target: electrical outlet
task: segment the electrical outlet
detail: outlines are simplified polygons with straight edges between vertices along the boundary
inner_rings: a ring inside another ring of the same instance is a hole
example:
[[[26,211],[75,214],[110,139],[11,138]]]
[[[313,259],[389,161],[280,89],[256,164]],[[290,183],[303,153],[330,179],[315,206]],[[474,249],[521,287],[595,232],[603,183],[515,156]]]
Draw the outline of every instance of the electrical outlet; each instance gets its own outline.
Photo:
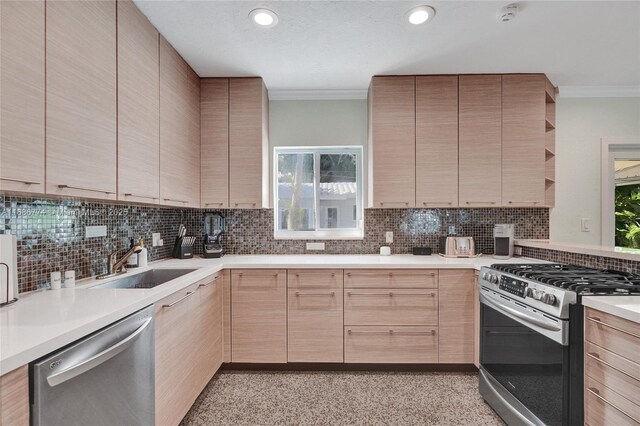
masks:
[[[581,221],[581,232],[591,232],[591,219],[587,218],[582,218]]]
[[[106,236],[107,234],[107,230],[106,226],[86,226],[85,229],[85,238],[102,237]]]
[[[515,247],[514,248],[514,255],[517,256],[522,256],[522,247],[517,246]]]
[[[161,234],[159,233],[152,233],[152,246],[154,247],[158,246],[162,246]]]
[[[389,231],[388,230],[385,234],[385,239],[386,243],[393,243],[393,232]]]
[[[321,242],[318,242],[314,243],[306,243],[306,250],[320,251],[324,251],[325,249],[325,243]]]

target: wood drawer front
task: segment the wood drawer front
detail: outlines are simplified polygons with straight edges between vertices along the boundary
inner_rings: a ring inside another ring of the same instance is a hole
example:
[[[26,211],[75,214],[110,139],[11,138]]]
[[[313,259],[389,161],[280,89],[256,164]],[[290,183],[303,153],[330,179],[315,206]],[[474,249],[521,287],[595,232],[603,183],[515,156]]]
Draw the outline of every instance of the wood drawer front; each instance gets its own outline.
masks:
[[[29,379],[28,366],[25,365],[1,376],[0,377],[0,425],[15,426],[29,426],[29,412],[30,408],[29,401]]]
[[[353,290],[345,290],[344,303],[344,324],[349,325],[383,325],[387,324],[398,325],[438,325],[438,294],[437,290],[428,289],[424,290],[416,289],[355,289]]]
[[[288,270],[288,288],[325,288],[342,289],[343,285],[343,270],[339,269],[296,269]]]
[[[438,331],[436,327],[400,326],[346,326],[344,330],[344,363],[438,363]]]
[[[630,321],[608,314],[595,310],[587,308],[585,312],[585,340],[591,342],[612,352],[636,363],[640,365],[640,326]]]
[[[288,362],[343,362],[343,293],[334,289],[288,289]]]
[[[640,380],[633,377],[605,362],[593,356],[589,353],[585,353],[584,363],[585,375],[590,377],[607,387],[614,390],[619,394],[640,406]],[[636,373],[640,373],[640,366]]]
[[[625,425],[636,426],[640,425],[640,406],[634,404],[607,387],[590,377],[585,377],[584,403],[585,423],[591,426],[598,425],[608,425],[623,426]]]
[[[348,269],[344,271],[344,284],[345,288],[438,288],[438,270],[396,270],[390,269],[368,270],[350,270]]]
[[[631,376],[640,382],[640,365],[609,351],[590,342],[586,341],[585,344],[585,357],[588,355],[599,359],[604,363]]]
[[[231,325],[232,333],[231,338],[232,362],[267,363],[287,363],[287,317],[286,270],[270,270],[252,269],[250,270],[233,270],[231,276],[231,314],[232,318]]]

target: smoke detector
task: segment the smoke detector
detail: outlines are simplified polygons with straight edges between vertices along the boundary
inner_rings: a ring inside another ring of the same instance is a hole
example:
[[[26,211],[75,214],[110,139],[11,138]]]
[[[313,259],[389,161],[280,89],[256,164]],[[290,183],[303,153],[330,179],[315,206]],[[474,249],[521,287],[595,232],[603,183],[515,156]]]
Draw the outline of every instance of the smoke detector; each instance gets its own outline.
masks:
[[[517,4],[513,3],[506,6],[505,6],[499,10],[498,15],[498,20],[501,22],[508,22],[514,19],[516,19],[515,18],[517,14],[518,8]]]

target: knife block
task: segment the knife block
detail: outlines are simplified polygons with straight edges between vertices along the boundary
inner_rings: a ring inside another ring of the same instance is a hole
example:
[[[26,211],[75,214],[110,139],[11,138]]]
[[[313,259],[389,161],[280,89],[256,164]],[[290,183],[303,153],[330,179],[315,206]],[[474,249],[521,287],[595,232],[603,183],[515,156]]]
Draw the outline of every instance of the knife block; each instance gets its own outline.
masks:
[[[193,252],[194,246],[193,244],[189,245],[183,245],[183,238],[179,237],[176,237],[172,253],[172,258],[183,259],[188,259],[193,258]]]

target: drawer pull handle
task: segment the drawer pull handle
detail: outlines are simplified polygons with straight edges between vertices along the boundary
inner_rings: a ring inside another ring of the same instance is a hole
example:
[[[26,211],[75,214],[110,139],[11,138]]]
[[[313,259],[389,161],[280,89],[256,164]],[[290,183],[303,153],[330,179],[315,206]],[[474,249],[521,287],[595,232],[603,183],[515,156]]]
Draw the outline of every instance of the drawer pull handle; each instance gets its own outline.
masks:
[[[254,207],[256,207],[257,202],[236,202],[233,204],[237,207],[241,206],[242,205],[246,205]]]
[[[464,203],[468,205],[475,204],[485,204],[494,205],[497,203],[494,201],[467,201]]]
[[[131,193],[124,193],[124,196],[127,197],[133,197],[149,199],[153,200],[157,200],[160,198],[150,196],[138,195]]]
[[[640,423],[640,420],[636,418],[629,414],[601,396],[599,390],[595,388],[591,387],[588,387],[587,390],[597,398],[601,400],[604,403],[610,406],[618,411],[630,419],[637,423]]]
[[[210,282],[201,284],[197,288],[206,287],[210,285],[215,283],[220,277],[220,275],[214,277]]]
[[[205,206],[222,206],[225,204],[222,202],[215,202],[211,203],[205,203]]]
[[[74,186],[63,184],[61,184],[56,186],[60,189],[72,189],[85,191],[92,192],[96,192],[103,193],[108,195],[111,194],[116,194],[113,192],[90,188]]]
[[[335,297],[335,293],[336,292],[332,291],[328,293],[307,293],[295,292],[296,297],[305,296],[326,296]]]
[[[8,181],[11,182],[22,183],[26,185],[33,185],[40,184],[40,182],[31,181],[27,181],[19,179],[8,178],[0,177],[0,180]]]
[[[188,201],[176,199],[167,198],[163,198],[164,201],[175,202],[184,203],[182,204],[187,204],[188,202]]]
[[[425,206],[433,204],[442,204],[451,205],[454,203],[452,202],[446,202],[444,201],[440,202],[436,201],[432,201],[430,202],[422,202],[423,206]]]
[[[608,367],[637,381],[640,381],[640,379],[639,379],[628,373],[609,363],[601,359],[599,355],[596,353],[590,352],[585,354],[590,357]]]
[[[394,335],[392,334],[398,335],[402,334],[409,335],[435,335],[437,331],[433,330],[424,332],[416,331],[394,331],[392,328],[387,331],[374,331],[366,330],[356,331],[349,329],[347,331],[348,334],[385,334]]]
[[[192,290],[191,292],[187,292],[184,296],[169,304],[163,304],[162,307],[165,308],[169,308],[181,302],[189,297],[195,293]]]
[[[380,205],[381,207],[385,205],[385,204],[392,205],[402,205],[409,206],[409,202],[403,201],[396,201],[394,202],[380,202]]]
[[[540,204],[540,201],[536,200],[537,201],[508,201],[509,204],[534,204],[532,205]]]
[[[371,296],[384,296],[393,297],[394,293],[392,292],[385,293],[377,292],[379,293],[367,292],[356,292],[358,293],[347,292],[347,296],[358,296],[362,295]],[[433,293],[416,293],[396,294],[394,295],[408,296],[420,296],[420,295],[424,296],[435,297],[437,293],[431,292]]]
[[[630,332],[615,326],[606,323],[601,321],[600,318],[596,317],[587,317],[587,319],[593,322],[598,324],[612,329],[623,333],[634,337],[640,339],[640,335]]]
[[[272,275],[261,275],[257,274],[255,275],[249,275],[252,277],[257,277],[257,278],[261,277],[272,278],[276,278],[278,277],[278,273],[276,273]],[[239,273],[238,275],[241,279],[244,275],[243,273]]]

